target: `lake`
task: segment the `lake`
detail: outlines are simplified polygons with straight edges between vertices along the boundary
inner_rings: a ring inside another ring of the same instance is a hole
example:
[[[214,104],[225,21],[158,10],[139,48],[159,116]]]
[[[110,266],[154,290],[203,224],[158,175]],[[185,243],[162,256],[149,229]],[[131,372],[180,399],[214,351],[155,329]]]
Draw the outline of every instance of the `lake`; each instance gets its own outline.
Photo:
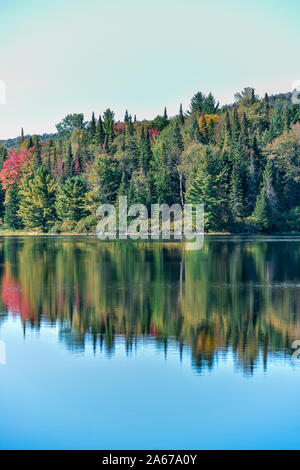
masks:
[[[300,361],[292,342],[300,338],[300,237],[244,237],[206,236],[203,249],[198,251],[185,251],[184,243],[168,242],[101,241],[87,237],[0,237],[0,338],[2,349],[0,356],[0,449],[273,449],[300,448]]]

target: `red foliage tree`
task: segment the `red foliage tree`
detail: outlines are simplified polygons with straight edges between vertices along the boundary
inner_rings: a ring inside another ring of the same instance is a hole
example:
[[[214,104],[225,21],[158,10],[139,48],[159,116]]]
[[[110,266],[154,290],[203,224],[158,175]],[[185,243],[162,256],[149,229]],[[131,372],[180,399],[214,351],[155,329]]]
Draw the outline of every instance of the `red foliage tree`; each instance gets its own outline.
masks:
[[[31,163],[33,158],[32,150],[34,150],[34,146],[30,150],[24,149],[20,150],[19,155],[15,149],[11,149],[9,152],[8,157],[4,162],[0,174],[0,179],[3,189],[9,190],[12,184],[21,182],[25,175],[26,171]]]

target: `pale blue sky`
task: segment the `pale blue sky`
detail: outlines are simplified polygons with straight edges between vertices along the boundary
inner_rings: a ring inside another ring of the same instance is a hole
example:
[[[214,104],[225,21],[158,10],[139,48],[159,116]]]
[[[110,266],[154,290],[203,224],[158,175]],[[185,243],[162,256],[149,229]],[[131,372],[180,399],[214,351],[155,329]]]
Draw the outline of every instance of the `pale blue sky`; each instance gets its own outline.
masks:
[[[191,97],[196,91],[211,92],[223,103],[232,102],[234,93],[246,86],[254,86],[259,94],[289,91],[294,80],[300,79],[300,31],[300,3],[294,0],[209,0],[104,0],[0,0],[0,79],[7,83],[7,103],[0,106],[0,139],[17,136],[22,125],[26,133],[55,132],[55,126],[67,113],[84,112],[87,120],[93,110],[97,115],[109,106],[114,110],[118,119],[122,119],[126,108],[139,119],[150,118],[163,111],[166,104],[169,115],[177,113],[180,101],[186,108]]]

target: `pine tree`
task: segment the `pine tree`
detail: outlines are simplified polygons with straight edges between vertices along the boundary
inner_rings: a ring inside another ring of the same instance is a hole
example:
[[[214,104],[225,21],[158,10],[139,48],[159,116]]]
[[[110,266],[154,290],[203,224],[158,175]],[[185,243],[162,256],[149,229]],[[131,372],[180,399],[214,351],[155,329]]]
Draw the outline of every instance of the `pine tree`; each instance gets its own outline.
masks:
[[[2,168],[3,164],[7,157],[7,151],[5,146],[0,144],[0,171]]]
[[[150,141],[149,134],[147,128],[144,132],[144,127],[142,127],[140,143],[140,153],[141,169],[144,174],[147,175],[152,158],[152,154]]]
[[[233,112],[232,123],[232,128],[231,126],[232,133],[231,131],[232,139],[235,143],[236,142],[238,141],[240,134],[240,128],[241,130],[240,124],[237,108],[234,108]]]
[[[75,177],[69,178],[59,190],[57,195],[56,202],[56,209],[59,220],[71,220],[78,221],[82,218],[87,215],[86,206],[86,201],[87,185],[85,179],[76,175]]]
[[[234,218],[240,218],[243,214],[244,205],[243,196],[243,181],[241,173],[241,167],[236,163],[233,167],[231,178],[230,199],[230,205]]]
[[[203,111],[205,99],[205,96],[201,93],[203,92],[198,92],[192,97],[190,107],[190,113],[194,113],[195,112],[199,114],[201,114]]]
[[[207,114],[214,114],[217,112],[219,105],[219,103],[216,103],[215,99],[212,94],[210,92],[206,99],[204,101],[203,112]]]
[[[124,118],[124,122],[127,123],[129,119],[129,117],[128,110],[126,109]]]
[[[54,181],[48,172],[43,166],[36,171],[35,176],[30,176],[25,179],[20,189],[21,199],[17,213],[26,228],[39,228],[46,232],[55,221],[55,200],[56,186]]]
[[[267,93],[265,93],[264,102],[264,121],[265,119],[264,128],[267,129],[268,129],[270,125],[270,111],[269,98]]]
[[[165,120],[168,120],[167,110],[165,106],[164,111],[164,112],[163,116]]]
[[[199,163],[195,177],[189,187],[186,194],[186,199],[189,204],[204,204],[204,220],[205,230],[212,230],[219,231],[222,227],[222,222],[220,216],[220,208],[223,202],[220,198],[218,192],[218,170],[208,151],[206,150],[204,159]]]
[[[21,129],[20,146],[21,145],[23,144],[25,139],[24,140],[24,135],[23,126]]]
[[[34,169],[37,170],[42,166],[41,151],[40,146],[39,139],[40,138],[36,137],[35,147],[35,151],[33,165],[34,163]]]
[[[244,111],[243,115],[240,128],[240,143],[245,146],[249,146],[249,131],[248,133],[249,123],[246,115]]]
[[[103,145],[105,137],[102,121],[101,115],[100,115],[97,123],[96,132],[96,140],[98,145]]]
[[[17,184],[15,183],[11,185],[6,198],[5,210],[4,215],[4,223],[6,227],[13,230],[17,230],[21,229],[23,225],[21,220],[17,214],[19,208],[20,198]]]
[[[193,121],[193,123],[191,129],[191,137],[192,139],[197,141],[198,142],[202,142],[202,138],[197,118],[196,117]]]
[[[228,111],[226,108],[225,118],[222,131],[221,138],[221,147],[224,148],[228,148],[228,147],[230,143],[232,133],[231,131],[231,127],[229,115]]]
[[[93,111],[92,116],[89,127],[89,131],[91,139],[93,139],[95,137],[96,133],[96,121],[95,116]]]
[[[178,123],[176,122],[174,129],[173,138],[175,147],[180,151],[182,151],[184,150],[184,146],[180,129]]]
[[[179,121],[181,125],[185,125],[184,124],[185,121],[182,107],[182,103],[180,103],[179,114]]]
[[[132,121],[132,117],[133,116],[129,115],[127,126],[127,131],[129,136],[132,136],[134,132],[134,130]]]
[[[264,231],[269,231],[273,229],[276,223],[277,219],[277,206],[278,202],[276,193],[274,188],[273,167],[271,159],[268,159],[267,163],[264,170],[263,177],[263,182],[261,190],[257,198],[255,209],[253,214],[253,218],[260,229]]]
[[[70,177],[74,176],[74,165],[72,149],[71,142],[69,142],[68,145],[67,153],[65,163],[65,174],[66,178],[70,178]]]
[[[109,141],[112,142],[113,142],[114,138],[115,138],[114,125],[113,121],[111,121],[110,128],[109,137]]]

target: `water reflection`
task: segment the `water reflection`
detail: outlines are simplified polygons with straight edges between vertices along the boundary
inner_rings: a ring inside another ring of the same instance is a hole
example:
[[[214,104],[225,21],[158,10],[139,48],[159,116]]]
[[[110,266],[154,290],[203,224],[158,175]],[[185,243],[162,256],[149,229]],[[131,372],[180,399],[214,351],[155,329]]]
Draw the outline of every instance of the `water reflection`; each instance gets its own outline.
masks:
[[[290,359],[292,341],[300,338],[300,277],[299,273],[300,249],[299,239],[293,238],[245,239],[207,236],[203,250],[188,253],[180,243],[122,242],[101,242],[95,238],[1,238],[0,243],[1,310],[0,325],[9,315],[21,317],[25,335],[27,328],[39,329],[43,325],[59,327],[59,340],[71,351],[83,351],[87,342],[93,344],[94,350],[112,354],[119,341],[125,342],[127,352],[148,341],[155,344],[167,355],[170,345],[178,347],[178,352],[189,351],[193,366],[197,372],[213,368],[219,356],[233,353],[238,367],[250,375],[262,361],[264,369],[277,356]]]

